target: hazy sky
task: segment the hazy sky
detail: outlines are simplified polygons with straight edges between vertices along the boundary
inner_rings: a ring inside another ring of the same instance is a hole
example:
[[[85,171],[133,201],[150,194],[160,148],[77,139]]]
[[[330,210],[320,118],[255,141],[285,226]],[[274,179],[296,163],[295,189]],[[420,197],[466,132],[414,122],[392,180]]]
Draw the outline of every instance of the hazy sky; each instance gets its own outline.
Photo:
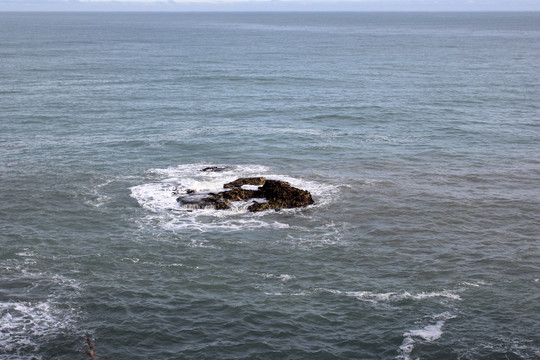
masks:
[[[0,0],[0,11],[540,11],[540,0]]]

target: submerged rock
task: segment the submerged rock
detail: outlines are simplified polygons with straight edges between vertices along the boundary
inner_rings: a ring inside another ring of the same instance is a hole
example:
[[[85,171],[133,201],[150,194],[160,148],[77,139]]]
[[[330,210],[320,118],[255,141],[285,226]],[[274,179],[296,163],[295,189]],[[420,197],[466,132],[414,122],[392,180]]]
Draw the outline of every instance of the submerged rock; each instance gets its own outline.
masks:
[[[207,167],[203,169],[202,169],[199,171],[206,172],[220,172],[228,170],[233,170],[233,168],[231,167],[223,167],[214,166],[210,167]]]
[[[221,210],[230,208],[230,203],[237,201],[244,201],[252,199],[265,199],[267,202],[260,202],[256,201],[248,207],[248,211],[255,212],[272,209],[277,210],[288,208],[294,208],[307,206],[313,204],[314,202],[309,191],[296,188],[291,186],[288,182],[277,180],[267,180],[263,177],[258,177],[254,178],[240,178],[232,182],[225,184],[223,188],[231,188],[231,190],[224,191],[217,193],[210,193],[208,197],[182,196],[177,198],[178,202],[190,208],[197,208],[201,209],[211,207],[217,210]],[[244,185],[262,185],[256,190],[248,190],[240,187]]]
[[[177,201],[184,209],[189,210],[212,209],[216,207],[216,201],[209,200],[208,198],[202,198],[199,196],[184,195],[177,198]]]

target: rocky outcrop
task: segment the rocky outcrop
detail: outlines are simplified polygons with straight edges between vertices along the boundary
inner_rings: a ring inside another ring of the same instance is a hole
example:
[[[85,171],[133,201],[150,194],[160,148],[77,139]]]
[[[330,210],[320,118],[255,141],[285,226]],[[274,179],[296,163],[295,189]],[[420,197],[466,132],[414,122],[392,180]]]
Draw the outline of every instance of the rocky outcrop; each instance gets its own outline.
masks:
[[[313,204],[314,202],[309,191],[296,188],[291,186],[288,182],[276,180],[267,180],[262,187],[259,188],[260,193],[261,191],[268,202],[262,203],[256,202],[248,208],[251,211],[260,211],[268,209],[273,209],[277,210],[285,208],[293,208],[302,207]]]
[[[252,185],[259,186],[264,184],[267,178],[263,177],[252,177],[250,178],[240,178],[232,182],[228,183],[224,185],[224,188],[231,188],[240,187],[244,185]]]
[[[229,183],[225,184],[223,188],[230,188],[231,190],[208,194],[209,196],[202,198],[195,198],[191,196],[182,196],[177,198],[178,202],[184,205],[188,205],[192,208],[205,208],[212,207],[217,210],[228,209],[231,202],[240,201],[246,201],[252,199],[265,199],[265,202],[256,201],[248,207],[248,210],[254,212],[273,209],[276,210],[308,206],[314,203],[311,195],[309,191],[296,188],[291,186],[288,182],[277,180],[267,180],[263,177],[258,177],[254,178],[241,178]],[[242,185],[251,185],[260,186],[257,190],[242,189]]]

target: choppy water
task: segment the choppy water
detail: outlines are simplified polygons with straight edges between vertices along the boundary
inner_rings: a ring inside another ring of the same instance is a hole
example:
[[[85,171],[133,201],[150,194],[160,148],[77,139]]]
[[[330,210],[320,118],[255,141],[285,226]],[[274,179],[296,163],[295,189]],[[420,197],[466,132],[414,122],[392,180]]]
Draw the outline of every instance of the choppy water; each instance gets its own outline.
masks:
[[[435,14],[16,14],[0,13],[0,359],[83,359],[87,332],[95,338],[97,355],[115,359],[540,359],[540,250],[539,245],[540,193],[540,17],[539,13]],[[252,214],[241,202],[228,211],[180,209],[171,190],[217,191],[222,184],[243,175],[283,179],[312,192],[316,204],[308,208]],[[202,167],[232,166],[225,172],[201,172]]]

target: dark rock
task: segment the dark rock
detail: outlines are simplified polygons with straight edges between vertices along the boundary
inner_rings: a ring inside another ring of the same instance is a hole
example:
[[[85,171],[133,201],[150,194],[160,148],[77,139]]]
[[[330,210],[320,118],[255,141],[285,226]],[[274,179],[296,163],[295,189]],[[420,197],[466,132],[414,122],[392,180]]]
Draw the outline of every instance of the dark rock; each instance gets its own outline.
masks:
[[[210,201],[203,199],[199,196],[187,195],[183,195],[176,199],[179,204],[186,210],[191,210],[211,208],[215,208],[215,201]]]
[[[268,202],[263,202],[265,203],[254,201],[254,203],[248,207],[248,210],[252,212],[262,211],[270,209],[270,206]]]
[[[252,185],[259,186],[264,184],[267,178],[263,177],[253,177],[251,178],[240,178],[232,182],[228,183],[224,185],[224,188],[231,188],[240,187],[244,185]]]
[[[202,169],[199,171],[206,172],[210,171],[213,172],[220,172],[228,170],[232,170],[234,168],[230,167],[221,167],[213,166],[211,167],[207,167],[203,169]]]
[[[263,197],[263,194],[258,190],[246,190],[239,188],[234,188],[233,190],[220,192],[218,195],[225,199],[232,201],[248,200],[252,198]]]
[[[216,210],[220,210],[229,209],[230,207],[230,202],[228,201],[219,201],[217,202],[216,202],[214,207]]]
[[[177,201],[188,208],[205,208],[212,207],[217,210],[228,209],[231,202],[242,201],[259,198],[263,198],[267,200],[266,202],[255,202],[247,208],[248,210],[254,212],[272,209],[277,210],[285,208],[291,208],[302,207],[313,204],[314,202],[309,191],[296,188],[291,186],[288,182],[276,180],[267,180],[263,177],[257,178],[241,178],[224,185],[224,187],[233,189],[216,193],[209,193],[207,197],[202,198],[197,195],[182,196],[177,198]],[[250,190],[242,189],[241,186],[246,185],[257,185],[263,183],[257,190]]]
[[[198,204],[200,201],[200,199],[198,199],[186,196],[181,196],[176,199],[176,200],[178,203],[185,204]]]
[[[211,193],[210,195],[212,196],[204,198],[201,200],[199,200],[203,203],[215,203],[219,202],[224,200],[223,199],[219,194],[215,194]]]
[[[263,186],[259,189],[264,195],[264,196],[269,202],[258,205],[254,204],[248,208],[251,211],[259,211],[269,209],[295,208],[302,207],[313,204],[314,202],[309,191],[296,188],[291,186],[288,182],[276,180],[267,180]]]
[[[192,189],[187,189],[186,192],[188,194],[192,194],[196,193],[196,190]]]

